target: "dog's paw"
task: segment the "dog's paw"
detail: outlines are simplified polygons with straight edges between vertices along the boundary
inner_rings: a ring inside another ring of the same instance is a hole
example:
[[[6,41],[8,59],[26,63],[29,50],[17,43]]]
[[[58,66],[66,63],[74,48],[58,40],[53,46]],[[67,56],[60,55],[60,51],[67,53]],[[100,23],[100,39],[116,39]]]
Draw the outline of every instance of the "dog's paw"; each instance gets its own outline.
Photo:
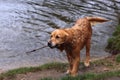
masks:
[[[70,74],[70,70],[67,70],[65,74],[67,75]]]
[[[62,77],[69,76],[70,76],[70,71],[68,69],[62,76]]]
[[[85,67],[89,67],[90,65],[90,63],[88,62],[84,62]]]
[[[70,74],[73,78],[74,77],[78,76],[78,73],[72,73]]]

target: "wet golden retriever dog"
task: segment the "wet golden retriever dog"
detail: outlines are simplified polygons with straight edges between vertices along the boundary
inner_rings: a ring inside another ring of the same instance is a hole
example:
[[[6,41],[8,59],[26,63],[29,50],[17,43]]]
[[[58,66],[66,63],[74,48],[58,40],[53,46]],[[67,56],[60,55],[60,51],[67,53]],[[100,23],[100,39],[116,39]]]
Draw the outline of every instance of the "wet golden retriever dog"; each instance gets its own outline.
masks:
[[[50,39],[48,42],[48,46],[51,48],[56,48],[60,50],[61,51],[65,50],[65,52],[66,52],[69,64],[69,67],[66,73],[72,75],[70,76],[75,76],[77,75],[80,61],[80,51],[85,45],[86,49],[86,58],[84,62],[84,64],[87,68],[90,64],[90,45],[92,33],[92,30],[91,25],[95,25],[93,24],[98,23],[109,21],[108,20],[100,17],[83,17],[85,18],[78,19],[73,27],[64,29],[58,29],[54,30],[51,34]]]

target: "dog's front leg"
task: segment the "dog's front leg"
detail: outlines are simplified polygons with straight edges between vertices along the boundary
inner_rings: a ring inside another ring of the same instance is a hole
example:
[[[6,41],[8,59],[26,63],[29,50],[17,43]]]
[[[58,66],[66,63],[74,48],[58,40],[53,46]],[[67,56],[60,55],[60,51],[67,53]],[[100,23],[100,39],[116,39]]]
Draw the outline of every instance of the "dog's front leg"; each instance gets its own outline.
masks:
[[[76,76],[78,72],[80,60],[80,57],[75,57],[75,59],[73,59],[73,67],[71,73],[72,76]]]
[[[74,52],[72,57],[72,61],[73,67],[71,72],[71,76],[73,76],[73,77],[77,75],[79,67],[80,59],[80,55],[79,50],[78,50]]]
[[[72,60],[73,62],[71,53],[67,52],[67,56],[69,64],[69,67],[66,73],[66,74],[70,74],[72,70],[73,67]]]

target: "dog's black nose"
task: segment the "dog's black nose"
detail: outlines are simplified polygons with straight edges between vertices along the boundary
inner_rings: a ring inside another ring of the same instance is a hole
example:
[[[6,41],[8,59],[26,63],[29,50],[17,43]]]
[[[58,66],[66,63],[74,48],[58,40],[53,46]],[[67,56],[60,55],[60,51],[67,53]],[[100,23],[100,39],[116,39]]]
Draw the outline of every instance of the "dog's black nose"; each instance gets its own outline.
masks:
[[[48,45],[51,49],[52,45],[50,41],[49,40]]]

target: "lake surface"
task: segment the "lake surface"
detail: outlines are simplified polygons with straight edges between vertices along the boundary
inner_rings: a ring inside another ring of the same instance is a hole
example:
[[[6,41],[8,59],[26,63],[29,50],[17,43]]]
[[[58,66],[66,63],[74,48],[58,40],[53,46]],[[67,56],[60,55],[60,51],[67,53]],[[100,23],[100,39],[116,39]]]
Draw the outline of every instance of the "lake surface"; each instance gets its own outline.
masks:
[[[78,18],[81,18],[85,16],[98,16],[103,17],[110,20],[111,21],[101,24],[99,24],[93,27],[93,35],[91,44],[92,46],[91,50],[91,54],[92,58],[97,57],[103,57],[107,55],[108,55],[108,53],[104,51],[107,44],[107,40],[110,36],[111,37],[113,31],[114,31],[115,27],[120,21],[120,15],[119,17],[120,9],[120,0],[98,0],[94,1],[88,0],[0,0],[0,70],[2,71],[15,68],[29,66],[35,66],[50,62],[56,61],[60,61],[64,62],[66,61],[65,52],[61,52],[55,49],[51,49],[47,47],[47,42],[49,38],[50,33],[54,30],[60,28],[66,28],[71,27]],[[81,53],[82,57],[83,56],[85,51],[83,50]]]

